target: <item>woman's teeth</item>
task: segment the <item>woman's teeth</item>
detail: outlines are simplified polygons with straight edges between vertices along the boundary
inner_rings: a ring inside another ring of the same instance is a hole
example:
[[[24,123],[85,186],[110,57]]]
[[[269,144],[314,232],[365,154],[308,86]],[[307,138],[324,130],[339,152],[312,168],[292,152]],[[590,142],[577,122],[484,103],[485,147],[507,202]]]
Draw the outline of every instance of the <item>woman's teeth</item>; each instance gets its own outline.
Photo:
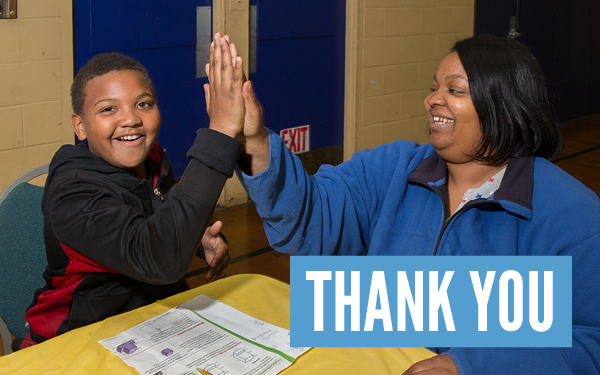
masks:
[[[450,119],[442,117],[437,116],[433,116],[434,123],[435,122],[440,122],[445,124],[446,123],[452,123],[455,121],[452,119]]]
[[[117,140],[122,141],[132,141],[137,139],[141,137],[140,135],[132,135],[130,136],[125,136],[117,138]]]

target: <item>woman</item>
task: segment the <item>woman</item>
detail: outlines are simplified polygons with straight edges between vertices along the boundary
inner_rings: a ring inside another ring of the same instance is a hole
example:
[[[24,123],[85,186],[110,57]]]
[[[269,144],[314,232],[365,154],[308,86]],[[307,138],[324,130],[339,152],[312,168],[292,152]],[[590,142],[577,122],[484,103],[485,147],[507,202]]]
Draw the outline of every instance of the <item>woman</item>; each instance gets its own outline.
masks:
[[[249,81],[243,86],[246,114],[240,176],[263,221],[271,245],[279,251],[295,254],[336,255],[564,255],[573,257],[573,348],[434,348],[439,355],[415,364],[405,373],[500,374],[596,373],[600,362],[600,288],[597,282],[589,282],[600,270],[600,202],[595,194],[547,160],[558,155],[561,148],[561,138],[546,91],[545,81],[537,60],[524,46],[513,40],[488,36],[477,36],[456,43],[452,51],[440,64],[435,74],[431,93],[424,102],[430,121],[430,143],[425,145],[400,141],[356,153],[351,160],[336,167],[326,166],[313,176],[308,176],[295,156],[287,150],[280,138],[262,126],[261,110],[253,95]]]

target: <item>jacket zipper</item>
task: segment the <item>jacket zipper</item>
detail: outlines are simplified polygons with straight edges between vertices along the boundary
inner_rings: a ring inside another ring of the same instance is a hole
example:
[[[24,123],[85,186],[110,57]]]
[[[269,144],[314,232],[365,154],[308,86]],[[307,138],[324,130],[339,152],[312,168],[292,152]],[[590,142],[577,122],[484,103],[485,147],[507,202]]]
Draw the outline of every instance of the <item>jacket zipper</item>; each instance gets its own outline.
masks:
[[[161,202],[164,202],[165,198],[162,194],[158,189],[159,188],[154,188],[153,192],[154,192],[155,195],[159,198]]]
[[[480,199],[475,199],[468,202],[458,211],[453,214],[449,218],[445,219],[438,238],[434,251],[433,255],[436,255],[439,246],[446,229],[452,220],[468,208],[484,201],[488,202],[499,203],[496,201],[490,201],[484,198],[478,198]]]
[[[437,255],[437,251],[442,238],[445,231],[452,218],[452,215],[451,217],[444,219],[442,227],[435,246],[433,254],[434,256]]]
[[[434,249],[433,256],[437,255],[437,251],[443,235],[446,229],[452,218],[452,216],[448,217],[450,218],[444,218],[443,220],[442,227],[438,236],[438,238]],[[439,187],[435,186],[432,186],[428,184],[424,184],[420,182],[424,186],[432,190],[437,195],[441,202],[443,207],[442,208],[443,214],[445,217],[445,203]]]
[[[452,220],[459,214],[467,208],[475,204],[480,201],[487,201],[487,199],[476,199],[466,203],[461,209],[449,217],[444,219],[434,250],[433,255],[437,255],[438,249],[445,231]],[[414,181],[433,191],[438,197],[442,203],[443,207],[444,215],[445,213],[445,208],[444,203],[445,203],[440,190],[439,187],[430,185],[421,181]]]

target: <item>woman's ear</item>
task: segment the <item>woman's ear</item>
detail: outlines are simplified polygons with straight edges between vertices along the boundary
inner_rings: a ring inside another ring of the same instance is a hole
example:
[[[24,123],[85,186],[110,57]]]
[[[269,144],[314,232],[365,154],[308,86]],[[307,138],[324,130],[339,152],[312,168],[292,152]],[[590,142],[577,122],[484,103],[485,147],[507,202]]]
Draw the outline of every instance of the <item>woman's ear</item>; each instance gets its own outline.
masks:
[[[87,139],[87,137],[85,133],[85,129],[83,124],[83,120],[80,115],[74,114],[72,114],[71,121],[72,128],[77,137],[79,141],[83,141]]]

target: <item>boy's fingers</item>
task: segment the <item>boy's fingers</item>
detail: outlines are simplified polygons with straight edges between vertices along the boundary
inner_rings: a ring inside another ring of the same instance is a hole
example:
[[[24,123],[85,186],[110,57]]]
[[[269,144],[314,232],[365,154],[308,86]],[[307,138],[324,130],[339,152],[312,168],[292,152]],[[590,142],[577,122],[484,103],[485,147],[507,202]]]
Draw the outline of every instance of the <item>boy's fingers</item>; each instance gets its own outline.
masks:
[[[207,113],[211,113],[209,112],[210,100],[210,85],[208,84],[204,84],[203,86],[205,94],[206,109]]]
[[[212,76],[213,80],[210,82],[215,84],[215,89],[220,85],[222,72],[221,71],[223,62],[222,55],[222,46],[223,40],[218,32],[214,38],[214,47],[212,63]]]
[[[221,230],[223,226],[222,222],[220,221],[216,221],[214,224],[207,228],[207,233],[210,237],[214,237],[218,235],[218,234]]]
[[[210,78],[210,63],[207,63],[205,66],[205,70],[207,78],[211,79]]]
[[[213,68],[214,60],[214,48],[215,44],[214,41],[212,41],[210,47],[209,62],[205,68],[207,72],[207,76],[209,80],[209,82],[213,82],[214,69],[211,68]]]
[[[237,62],[238,53],[237,49],[234,43],[231,43],[229,47],[230,47],[230,51],[232,62],[232,66],[235,72],[236,60]]]
[[[212,260],[210,265],[212,273],[214,273],[218,270],[223,268],[223,266],[226,266],[228,262],[225,261],[228,254],[227,250],[219,249],[222,251],[217,251],[214,256]]]
[[[231,81],[233,73],[232,60],[230,51],[229,44],[225,39],[221,38],[220,40],[221,46],[220,74],[221,76],[222,82],[226,83]]]
[[[230,48],[230,52],[232,59],[232,61],[239,56],[238,55],[237,49],[235,43],[230,43],[229,48]]]
[[[237,78],[241,78],[242,82],[246,82],[246,78],[245,74],[243,70],[243,59],[237,59],[238,57],[238,53],[237,48],[234,43],[230,43],[230,51],[232,58],[232,65],[234,69],[234,74],[236,74],[236,70],[238,70],[238,62],[242,62],[239,66],[239,71],[241,71],[241,75],[237,73]]]
[[[243,60],[239,56],[235,58],[235,63],[233,67],[233,77],[232,75],[233,83],[236,87],[237,85],[237,90],[239,90],[244,82],[244,78],[245,78],[243,70]]]
[[[217,253],[210,264],[211,268],[207,274],[206,277],[207,280],[212,281],[223,277],[226,275],[226,271],[229,261],[228,251],[223,251],[222,253]]]

